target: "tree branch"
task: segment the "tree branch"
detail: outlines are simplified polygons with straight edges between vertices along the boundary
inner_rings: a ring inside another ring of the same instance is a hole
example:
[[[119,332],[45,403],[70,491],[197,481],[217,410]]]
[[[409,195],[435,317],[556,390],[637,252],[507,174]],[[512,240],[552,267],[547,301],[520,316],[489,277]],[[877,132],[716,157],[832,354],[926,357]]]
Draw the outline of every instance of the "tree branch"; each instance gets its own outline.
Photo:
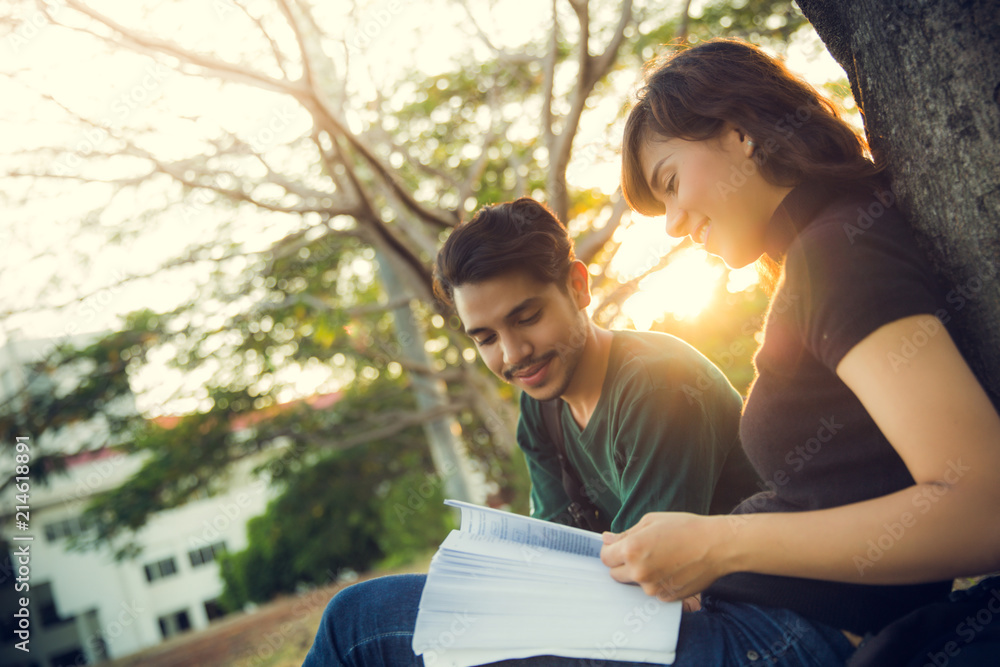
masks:
[[[329,135],[342,137],[357,151],[407,208],[424,221],[443,228],[452,228],[458,221],[457,212],[451,210],[450,215],[432,211],[414,199],[413,195],[402,186],[392,172],[364,143],[361,139],[349,131],[323,100],[312,91],[296,94],[297,99],[309,110],[318,126],[325,130]]]
[[[602,250],[620,225],[623,216],[628,207],[619,189],[616,193],[612,205],[611,215],[607,223],[600,229],[592,231],[581,238],[575,239],[575,249],[577,258],[586,263],[591,263],[596,255]]]
[[[673,261],[675,255],[685,248],[690,247],[689,242],[684,242],[674,247],[661,258],[658,263],[640,275],[626,282],[621,284],[603,299],[594,310],[590,319],[597,322],[607,309],[613,305],[620,306],[626,299],[637,291],[640,282],[649,275],[665,268]]]
[[[288,77],[288,71],[286,66],[288,61],[270,34],[264,26],[261,19],[253,15],[243,3],[236,0],[232,0],[235,5],[241,9],[244,14],[256,25],[264,37],[268,42],[277,65],[287,80]]]
[[[302,79],[307,88],[313,91],[317,91],[309,49],[305,38],[297,19],[294,15],[291,8],[286,0],[276,0],[280,10],[292,30],[297,42],[300,52],[302,67]]]
[[[538,58],[525,53],[512,53],[495,46],[480,25],[469,7],[468,0],[457,0],[458,4],[462,6],[470,23],[473,27],[477,35],[480,39],[495,55],[498,60],[515,65],[522,65],[538,61]]]
[[[337,450],[342,450],[374,441],[391,437],[411,427],[420,425],[458,413],[468,407],[463,403],[452,403],[443,405],[438,405],[419,412],[407,412],[379,413],[378,418],[382,426],[347,437],[332,440],[319,436],[311,436],[313,443]],[[290,433],[289,436],[303,437],[302,433]]]
[[[411,268],[428,296],[433,292],[431,276],[423,262],[392,234],[376,211],[366,190],[362,185],[348,162],[335,134],[332,141],[341,162],[345,167],[346,174],[359,198],[361,209],[355,216],[358,220],[366,223],[375,236],[405,264]]]
[[[70,7],[110,29],[114,35],[123,43],[138,51],[152,55],[166,55],[177,59],[182,63],[193,65],[222,78],[233,81],[241,81],[265,89],[287,94],[302,93],[288,80],[276,79],[250,69],[204,54],[192,52],[176,44],[151,36],[143,36],[76,0],[65,0],[66,4]],[[90,35],[116,46],[120,43],[110,36],[100,35],[90,30],[70,26],[53,19],[50,14],[49,19],[53,24]]]

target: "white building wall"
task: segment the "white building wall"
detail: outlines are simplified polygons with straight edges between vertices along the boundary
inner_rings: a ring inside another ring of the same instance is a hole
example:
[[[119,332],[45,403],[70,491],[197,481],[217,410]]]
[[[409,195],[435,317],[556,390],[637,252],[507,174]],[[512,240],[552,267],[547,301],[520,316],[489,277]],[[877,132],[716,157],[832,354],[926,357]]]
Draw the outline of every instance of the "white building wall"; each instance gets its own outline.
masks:
[[[16,531],[12,515],[4,518],[4,535],[32,535],[34,540],[13,545],[31,544],[31,583],[50,582],[60,618],[79,617],[96,608],[101,635],[110,658],[121,657],[163,641],[158,619],[162,616],[186,610],[192,629],[204,628],[209,622],[204,603],[219,596],[224,587],[215,561],[193,567],[188,552],[222,542],[228,551],[240,551],[246,547],[245,521],[262,513],[272,493],[264,482],[249,478],[247,463],[227,494],[193,501],[181,507],[154,515],[136,538],[143,551],[137,559],[115,562],[109,549],[83,552],[66,551],[66,538],[48,541],[43,526],[82,514],[87,498],[79,493],[84,488],[92,492],[117,485],[137,469],[141,461],[121,455],[74,466],[67,477],[55,477],[53,487],[32,486],[30,531]],[[148,582],[144,565],[172,557],[177,573]],[[94,638],[84,637],[86,654],[94,654]],[[3,507],[13,507],[13,495],[4,492]]]
[[[158,619],[162,616],[186,610],[192,631],[208,624],[204,603],[220,595],[224,587],[215,561],[194,568],[188,552],[223,541],[228,552],[239,551],[246,547],[245,523],[263,512],[273,493],[264,481],[252,476],[249,471],[263,462],[260,458],[244,461],[229,475],[226,494],[196,500],[181,507],[154,515],[135,538],[142,550],[137,559],[115,562],[110,549],[84,552],[66,551],[66,538],[49,541],[44,526],[81,515],[92,495],[118,486],[141,468],[142,456],[104,453],[90,461],[77,461],[63,474],[52,475],[46,487],[36,474],[31,474],[29,531],[15,529],[16,488],[10,486],[0,494],[0,537],[5,538],[12,552],[25,543],[30,545],[30,586],[48,583],[60,618],[74,617],[81,648],[91,664],[101,655],[101,641],[109,658],[119,658],[159,643],[163,639]],[[10,397],[24,377],[16,367],[53,346],[45,341],[24,341],[5,346],[0,356],[0,398]],[[0,666],[33,664],[49,667],[52,654],[46,654],[46,628],[41,626],[37,601],[32,603],[31,654],[18,651],[8,637],[0,638]],[[63,451],[78,451],[83,443],[101,439],[102,421],[96,420],[62,430],[47,446],[56,445]],[[146,577],[144,565],[173,557],[177,573],[151,582]],[[14,594],[12,582],[18,567],[15,559],[13,573],[0,572],[4,596],[32,596],[31,592]],[[60,650],[65,650],[66,623],[48,628],[52,645],[58,634]],[[9,448],[0,450],[0,470],[10,472],[15,464]],[[31,542],[11,540],[14,536],[32,536]],[[9,597],[4,597],[3,605],[13,604]]]

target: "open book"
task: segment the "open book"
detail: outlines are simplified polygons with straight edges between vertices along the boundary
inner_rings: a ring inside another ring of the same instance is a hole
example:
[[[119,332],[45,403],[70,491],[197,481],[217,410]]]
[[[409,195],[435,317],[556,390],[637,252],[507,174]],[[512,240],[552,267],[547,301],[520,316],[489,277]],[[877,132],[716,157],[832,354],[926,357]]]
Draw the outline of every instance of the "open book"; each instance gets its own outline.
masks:
[[[451,531],[432,560],[420,603],[412,645],[428,667],[468,667],[501,660],[541,655],[668,664],[673,662],[680,622],[681,602],[665,603],[647,595],[637,586],[615,582],[600,558],[601,536],[592,532],[447,499],[446,504],[461,508],[461,530]]]

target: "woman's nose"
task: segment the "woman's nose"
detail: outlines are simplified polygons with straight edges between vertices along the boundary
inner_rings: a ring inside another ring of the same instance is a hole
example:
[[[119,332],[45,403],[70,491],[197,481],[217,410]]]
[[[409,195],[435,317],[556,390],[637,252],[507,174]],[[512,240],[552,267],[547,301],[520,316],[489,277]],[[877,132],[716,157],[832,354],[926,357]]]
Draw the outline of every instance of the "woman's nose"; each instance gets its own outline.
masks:
[[[668,235],[675,238],[682,238],[687,235],[686,223],[687,213],[674,204],[667,204],[665,214],[665,230]]]

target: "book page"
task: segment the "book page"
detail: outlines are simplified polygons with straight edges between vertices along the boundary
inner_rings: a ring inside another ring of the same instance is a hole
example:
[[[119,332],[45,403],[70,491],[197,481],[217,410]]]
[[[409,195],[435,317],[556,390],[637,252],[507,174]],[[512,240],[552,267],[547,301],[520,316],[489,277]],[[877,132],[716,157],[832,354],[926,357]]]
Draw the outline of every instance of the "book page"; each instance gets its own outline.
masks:
[[[578,528],[554,523],[455,500],[445,500],[445,504],[459,508],[462,514],[461,523],[461,532],[484,536],[531,546],[599,558],[603,538],[598,534]]]
[[[656,665],[673,664],[676,653],[638,650],[623,650],[612,653],[613,658],[608,658],[608,652],[597,649],[570,649],[563,647],[553,647],[546,650],[509,648],[497,650],[493,649],[451,649],[444,651],[423,653],[424,664],[428,667],[473,667],[495,663],[504,660],[520,659],[544,655],[549,655],[590,660],[590,664],[604,664],[607,659]]]
[[[451,532],[433,557],[421,596],[411,646],[428,667],[470,667],[500,660],[540,655],[553,655],[603,661],[610,660],[663,665],[674,661],[681,616],[681,602],[667,603],[646,595],[640,587],[616,582],[600,560],[601,536],[594,533],[449,499],[446,503],[462,510],[461,529]]]

